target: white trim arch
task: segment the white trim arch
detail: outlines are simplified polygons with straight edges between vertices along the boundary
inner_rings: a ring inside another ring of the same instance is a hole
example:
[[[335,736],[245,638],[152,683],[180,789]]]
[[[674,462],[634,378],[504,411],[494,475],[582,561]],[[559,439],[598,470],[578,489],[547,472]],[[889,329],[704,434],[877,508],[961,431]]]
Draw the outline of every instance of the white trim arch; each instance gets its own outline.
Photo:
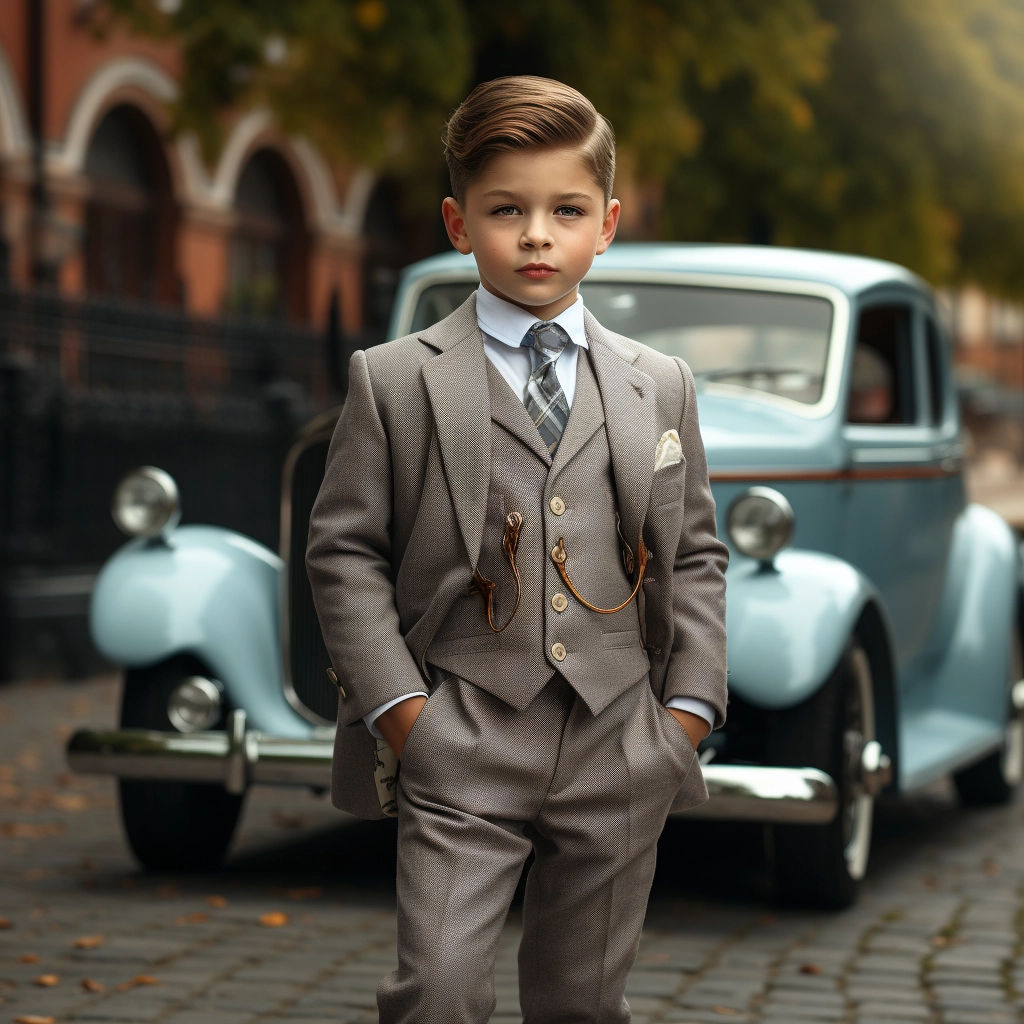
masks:
[[[31,156],[32,148],[32,141],[27,122],[22,96],[5,51],[0,46],[0,158],[11,160],[25,159]]]
[[[75,175],[83,170],[89,143],[109,97],[116,91],[125,87],[136,88],[162,103],[169,103],[176,99],[179,93],[178,85],[169,74],[153,62],[136,57],[122,57],[103,64],[89,79],[79,93],[71,112],[62,142],[49,145],[47,156],[47,170],[54,175]]]

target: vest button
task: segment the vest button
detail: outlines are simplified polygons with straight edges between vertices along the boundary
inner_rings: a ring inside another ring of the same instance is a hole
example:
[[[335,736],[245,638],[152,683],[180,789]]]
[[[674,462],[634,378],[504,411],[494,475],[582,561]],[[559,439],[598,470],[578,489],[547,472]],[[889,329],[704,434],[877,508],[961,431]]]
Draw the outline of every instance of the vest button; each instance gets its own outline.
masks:
[[[565,611],[568,606],[568,602],[566,596],[561,593],[556,593],[551,600],[551,604],[555,611],[560,613]]]
[[[551,649],[551,654],[556,661],[561,662],[566,658],[567,654],[566,650],[563,644],[559,643],[555,643]]]
[[[565,505],[564,501],[561,497],[555,496],[550,500],[549,505],[552,512],[557,516],[559,516],[563,514],[565,510]]]

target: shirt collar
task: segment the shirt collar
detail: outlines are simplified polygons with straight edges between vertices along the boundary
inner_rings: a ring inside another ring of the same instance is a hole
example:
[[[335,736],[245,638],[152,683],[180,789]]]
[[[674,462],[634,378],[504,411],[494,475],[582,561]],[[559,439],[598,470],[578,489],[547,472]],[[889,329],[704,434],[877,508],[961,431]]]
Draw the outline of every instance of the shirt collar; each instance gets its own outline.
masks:
[[[480,329],[489,336],[511,347],[518,348],[529,329],[539,321],[534,315],[516,305],[493,294],[481,285],[477,290],[476,312]],[[575,302],[556,316],[552,321],[564,329],[572,342],[584,349],[589,348],[585,332],[583,299],[579,294]]]

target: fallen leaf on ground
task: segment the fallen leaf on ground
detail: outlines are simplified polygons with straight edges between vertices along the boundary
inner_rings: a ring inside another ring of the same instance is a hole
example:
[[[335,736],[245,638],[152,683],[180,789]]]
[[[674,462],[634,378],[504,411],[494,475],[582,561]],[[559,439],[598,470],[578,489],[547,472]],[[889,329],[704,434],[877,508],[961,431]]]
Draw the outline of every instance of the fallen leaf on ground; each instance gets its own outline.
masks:
[[[78,812],[86,809],[88,805],[87,797],[79,794],[50,794],[47,801],[49,805],[58,810],[69,812]]]
[[[288,914],[281,912],[269,912],[261,915],[258,922],[265,927],[280,927],[288,924],[289,920]]]
[[[17,959],[17,963],[31,964],[40,962],[41,958],[39,955],[32,953],[27,953],[20,955]]]
[[[287,889],[285,895],[292,900],[301,901],[319,897],[324,893],[321,887],[312,887]]]
[[[735,1009],[721,1005],[712,1005],[712,1011],[717,1014],[731,1016],[737,1016],[739,1012]]]
[[[44,838],[59,835],[66,831],[66,826],[61,822],[54,822],[35,824],[24,822],[4,822],[0,827],[0,835],[6,838],[23,839],[31,839]]]
[[[5,929],[9,929],[14,927],[13,922],[6,918],[0,918],[0,930]]]
[[[51,987],[56,986],[59,982],[59,976],[55,974],[43,974],[32,980],[34,984],[41,987]]]
[[[77,780],[73,774],[66,772],[60,772],[53,778],[56,785],[67,788],[73,786]]]
[[[202,911],[180,916],[175,919],[178,925],[188,924],[207,923],[210,919],[208,914]]]
[[[104,944],[105,940],[103,935],[99,934],[84,936],[76,938],[73,943],[74,948],[81,949],[94,949]]]
[[[823,973],[823,969],[818,965],[813,963],[806,963],[800,966],[799,971],[800,973],[810,975],[818,975]]]
[[[16,756],[16,760],[20,767],[30,771],[38,770],[41,766],[42,762],[40,755],[35,749],[27,748],[19,752]]]
[[[85,977],[80,983],[82,990],[89,992],[101,992],[105,990],[105,985],[102,983]]]
[[[122,983],[117,986],[117,991],[126,991],[139,986],[155,985],[160,984],[159,980],[155,977],[148,975],[138,975],[126,982]]]
[[[21,795],[21,791],[20,787],[13,783],[8,781],[0,781],[0,799],[11,800],[15,800]]]
[[[32,1015],[20,1015],[13,1018],[14,1024],[55,1024],[55,1017]]]
[[[208,895],[205,900],[208,905],[215,908],[223,908],[227,906],[228,902],[225,897],[218,895]]]

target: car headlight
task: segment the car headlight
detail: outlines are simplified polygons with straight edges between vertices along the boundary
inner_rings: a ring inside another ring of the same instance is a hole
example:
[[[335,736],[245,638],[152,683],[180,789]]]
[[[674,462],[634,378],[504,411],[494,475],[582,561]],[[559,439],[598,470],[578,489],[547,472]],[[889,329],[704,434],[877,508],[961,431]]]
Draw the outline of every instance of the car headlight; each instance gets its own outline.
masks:
[[[206,730],[215,724],[221,716],[223,701],[219,687],[212,680],[199,676],[185,678],[171,693],[168,701],[167,712],[172,725],[180,732],[188,733]]]
[[[155,467],[144,466],[126,475],[115,488],[111,510],[114,521],[123,532],[130,536],[152,537],[176,526],[180,518],[179,492],[174,479],[167,473]]]
[[[734,545],[742,554],[763,562],[769,561],[791,540],[795,522],[793,510],[785,497],[774,489],[756,485],[748,489],[734,501],[728,512],[727,525],[729,535]]]

